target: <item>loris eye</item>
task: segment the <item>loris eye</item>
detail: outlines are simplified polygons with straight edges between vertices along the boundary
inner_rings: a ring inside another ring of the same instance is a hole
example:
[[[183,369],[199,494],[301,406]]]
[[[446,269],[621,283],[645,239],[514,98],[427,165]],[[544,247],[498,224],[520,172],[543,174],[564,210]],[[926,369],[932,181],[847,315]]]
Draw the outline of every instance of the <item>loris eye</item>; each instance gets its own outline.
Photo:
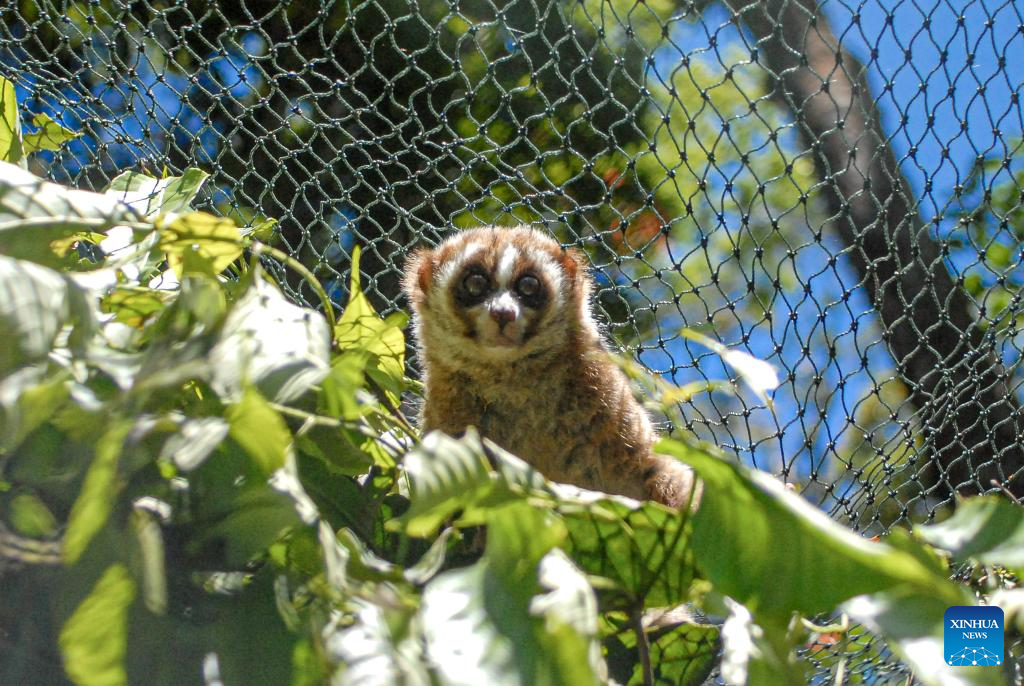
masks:
[[[516,284],[516,290],[522,297],[530,297],[536,295],[540,292],[541,286],[539,281],[536,277],[527,275],[520,278]]]
[[[467,292],[472,296],[480,296],[490,289],[490,283],[487,277],[481,274],[474,273],[464,277],[463,286]]]

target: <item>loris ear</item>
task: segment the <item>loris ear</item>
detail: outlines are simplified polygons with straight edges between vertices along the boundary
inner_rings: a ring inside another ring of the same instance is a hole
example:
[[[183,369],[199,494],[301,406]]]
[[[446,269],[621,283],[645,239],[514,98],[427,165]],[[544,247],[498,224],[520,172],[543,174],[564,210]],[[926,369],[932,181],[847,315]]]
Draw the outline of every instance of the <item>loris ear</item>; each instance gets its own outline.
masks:
[[[572,281],[576,281],[587,274],[587,270],[589,266],[589,261],[585,254],[576,248],[570,247],[562,250],[560,261],[562,268]]]
[[[418,302],[417,293],[426,294],[429,288],[433,275],[435,264],[435,254],[433,250],[426,248],[418,248],[407,257],[405,265],[402,283],[403,291],[412,303]]]

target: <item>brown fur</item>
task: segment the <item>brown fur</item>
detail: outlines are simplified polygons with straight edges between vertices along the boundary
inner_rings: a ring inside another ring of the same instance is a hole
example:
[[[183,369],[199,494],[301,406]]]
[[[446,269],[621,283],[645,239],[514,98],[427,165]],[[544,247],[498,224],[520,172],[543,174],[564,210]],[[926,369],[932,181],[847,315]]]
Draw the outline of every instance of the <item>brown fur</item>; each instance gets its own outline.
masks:
[[[631,386],[617,365],[610,360],[590,311],[591,282],[585,257],[574,250],[565,250],[548,236],[526,227],[474,229],[454,235],[434,250],[419,250],[407,261],[404,287],[414,312],[413,325],[427,392],[420,424],[424,432],[437,429],[456,436],[472,424],[486,437],[524,459],[552,480],[678,507],[688,502],[693,483],[692,472],[680,463],[652,452],[655,435],[649,418],[634,397]],[[489,344],[480,323],[488,324],[479,307],[461,307],[455,292],[468,270],[482,270],[498,283],[501,260],[511,246],[518,252],[509,284],[524,272],[539,277],[549,301],[536,309],[525,308],[521,315],[523,339],[519,345],[498,349]],[[462,260],[460,271],[451,269]]]

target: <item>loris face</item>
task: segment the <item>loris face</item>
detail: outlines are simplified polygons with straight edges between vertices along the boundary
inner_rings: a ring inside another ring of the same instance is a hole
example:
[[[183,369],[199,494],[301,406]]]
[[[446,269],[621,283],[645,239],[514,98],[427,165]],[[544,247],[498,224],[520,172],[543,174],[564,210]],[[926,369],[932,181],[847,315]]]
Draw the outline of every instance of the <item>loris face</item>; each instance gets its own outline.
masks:
[[[450,355],[460,359],[511,360],[550,349],[564,342],[575,313],[585,299],[587,284],[578,253],[566,250],[546,235],[527,227],[473,229],[456,234],[433,250],[417,252],[407,263],[404,288],[415,310],[415,329],[421,345],[434,354]]]

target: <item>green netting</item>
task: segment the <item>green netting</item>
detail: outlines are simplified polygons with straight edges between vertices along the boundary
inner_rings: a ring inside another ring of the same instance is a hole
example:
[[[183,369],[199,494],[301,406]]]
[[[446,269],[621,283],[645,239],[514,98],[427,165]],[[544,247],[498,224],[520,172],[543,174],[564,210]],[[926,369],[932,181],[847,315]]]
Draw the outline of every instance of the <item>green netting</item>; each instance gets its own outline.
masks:
[[[177,172],[194,165],[213,173],[203,204],[252,224],[262,216],[279,219],[278,244],[315,271],[337,303],[343,303],[353,245],[364,245],[362,282],[382,312],[402,308],[397,281],[408,250],[466,225],[533,222],[590,254],[611,336],[652,370],[679,383],[731,376],[719,357],[679,336],[680,328],[692,326],[775,364],[784,378],[770,409],[749,394],[699,395],[685,405],[686,428],[794,484],[811,501],[868,536],[935,516],[955,495],[1003,488],[1024,496],[1020,339],[1024,209],[1021,90],[1024,13],[1016,2],[907,2],[539,0],[397,0],[211,3],[199,0],[51,2],[19,0],[0,8],[0,74],[16,83],[24,121],[45,113],[83,135],[63,149],[37,157],[35,170],[82,188],[100,188],[125,168]],[[868,680],[886,680],[889,657],[882,651]],[[308,304],[317,299],[298,281],[290,294]],[[881,650],[866,643],[845,650]]]

